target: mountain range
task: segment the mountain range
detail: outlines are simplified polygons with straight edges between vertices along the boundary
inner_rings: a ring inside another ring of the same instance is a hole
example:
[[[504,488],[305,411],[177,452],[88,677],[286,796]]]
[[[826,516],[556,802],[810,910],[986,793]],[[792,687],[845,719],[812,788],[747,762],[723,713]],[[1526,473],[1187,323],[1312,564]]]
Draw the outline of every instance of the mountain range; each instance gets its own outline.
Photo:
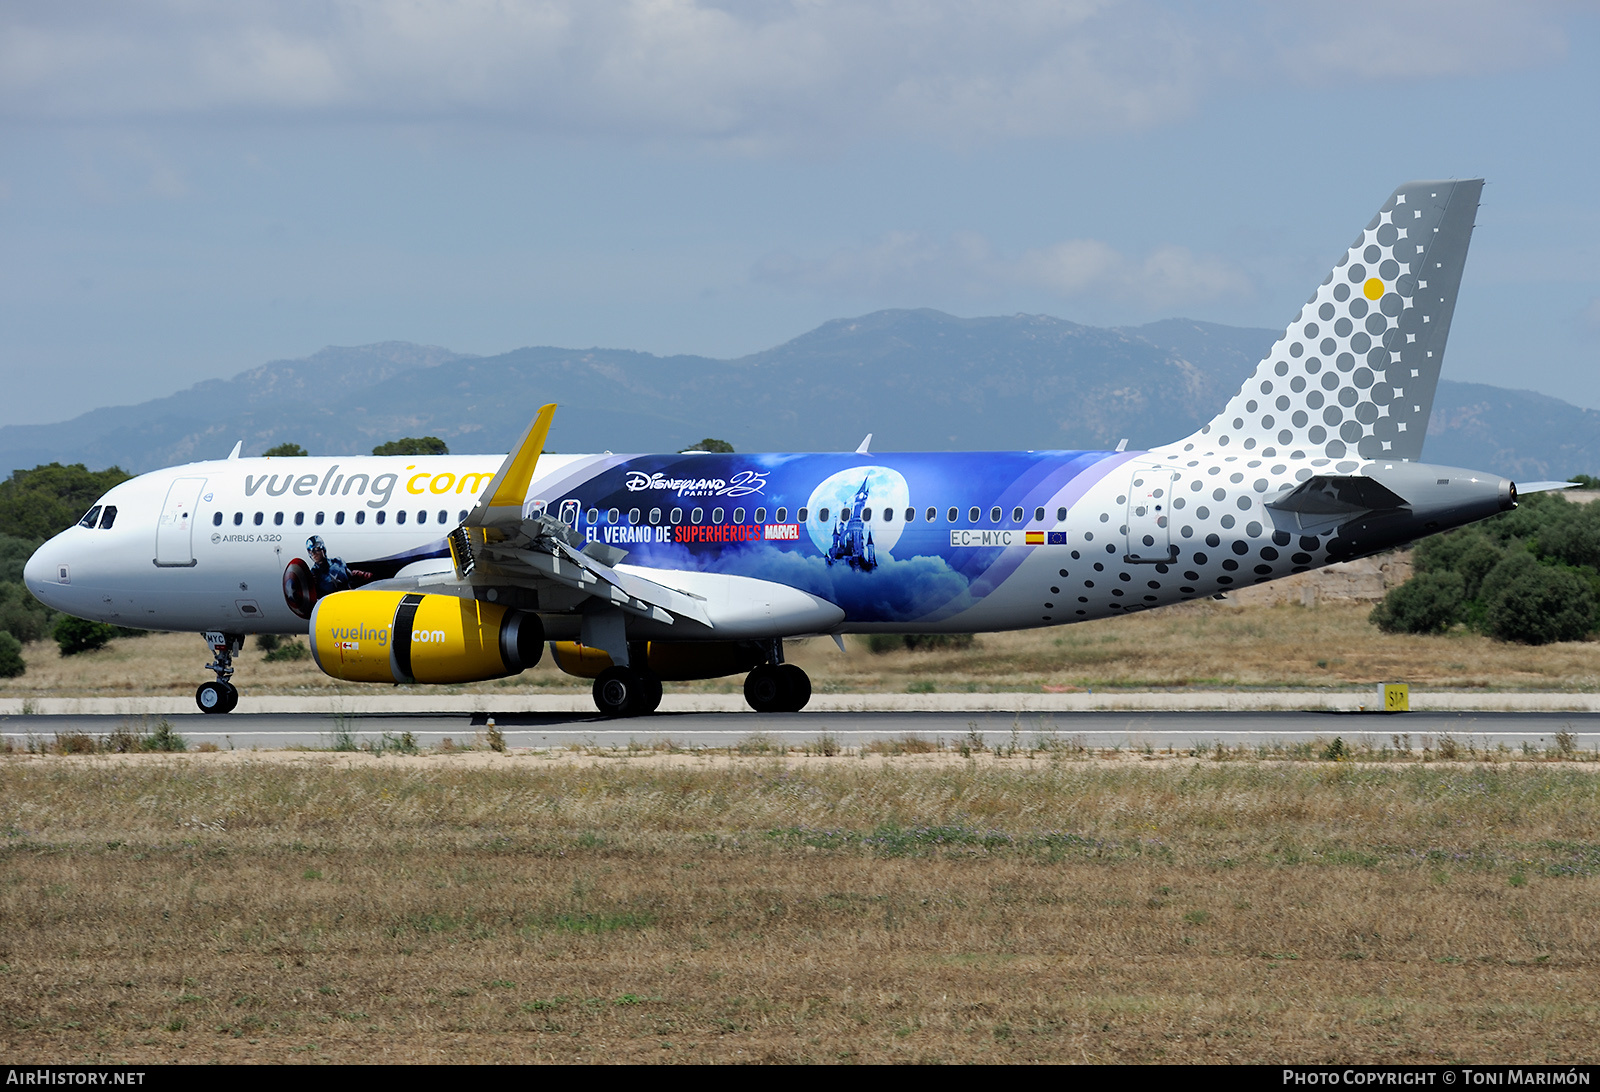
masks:
[[[1135,327],[1097,328],[1037,314],[963,319],[933,310],[889,310],[830,322],[772,349],[731,360],[604,349],[524,348],[488,357],[399,342],[323,350],[303,359],[278,361],[140,404],[94,410],[64,423],[0,427],[0,467],[24,468],[52,461],[139,471],[225,455],[240,438],[248,455],[291,441],[316,454],[367,454],[376,444],[402,436],[437,435],[458,452],[504,452],[544,401],[560,402],[549,446],[554,451],[676,451],[708,436],[729,440],[739,450],[853,450],[870,431],[874,450],[1109,448],[1125,437],[1135,449],[1187,436],[1220,409],[1275,341],[1277,332],[1175,319]],[[1538,393],[1443,380],[1436,398],[1424,452],[1427,461],[1491,471],[1527,481],[1600,470],[1600,414]]]

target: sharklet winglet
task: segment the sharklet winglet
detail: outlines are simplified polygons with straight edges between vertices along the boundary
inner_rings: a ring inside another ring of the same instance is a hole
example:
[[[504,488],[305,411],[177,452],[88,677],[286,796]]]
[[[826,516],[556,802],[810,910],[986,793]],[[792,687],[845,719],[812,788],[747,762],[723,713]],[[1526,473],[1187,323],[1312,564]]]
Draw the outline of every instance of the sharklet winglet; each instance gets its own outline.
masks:
[[[506,458],[465,522],[470,527],[509,526],[521,523],[527,492],[548,435],[556,405],[552,403],[543,406]]]

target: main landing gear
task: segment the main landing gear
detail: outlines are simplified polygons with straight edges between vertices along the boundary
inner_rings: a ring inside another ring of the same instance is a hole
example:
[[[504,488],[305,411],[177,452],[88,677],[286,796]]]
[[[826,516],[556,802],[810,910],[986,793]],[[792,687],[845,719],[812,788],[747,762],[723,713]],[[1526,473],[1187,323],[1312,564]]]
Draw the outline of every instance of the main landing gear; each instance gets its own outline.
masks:
[[[592,691],[596,706],[603,716],[615,718],[646,715],[654,712],[662,700],[663,690],[661,680],[653,673],[620,666],[614,666],[604,670],[596,677]]]
[[[795,665],[784,663],[769,663],[754,668],[747,676],[744,686],[745,701],[756,711],[763,713],[786,712],[798,712],[808,703],[812,690],[809,678],[805,672]]]
[[[234,672],[232,664],[233,656],[243,650],[244,636],[211,631],[203,634],[214,655],[214,662],[204,665],[205,669],[214,671],[217,677],[215,681],[202,684],[196,690],[196,702],[201,711],[208,714],[221,714],[231,712],[237,705],[239,698],[238,690],[228,681]]]
[[[783,662],[781,641],[771,641],[746,649],[756,654],[743,661],[747,664],[760,656],[770,660],[753,668],[746,677],[744,691],[747,702],[755,711],[763,713],[798,712],[808,703],[812,692],[811,682],[805,672],[797,666]],[[661,678],[651,670],[611,665],[595,678],[592,690],[594,702],[601,715],[610,718],[634,717],[654,713],[661,703],[663,690]],[[630,645],[630,658],[634,664],[648,663],[648,648],[642,644],[637,647]],[[710,675],[674,673],[673,678],[701,678],[716,675],[715,670]]]

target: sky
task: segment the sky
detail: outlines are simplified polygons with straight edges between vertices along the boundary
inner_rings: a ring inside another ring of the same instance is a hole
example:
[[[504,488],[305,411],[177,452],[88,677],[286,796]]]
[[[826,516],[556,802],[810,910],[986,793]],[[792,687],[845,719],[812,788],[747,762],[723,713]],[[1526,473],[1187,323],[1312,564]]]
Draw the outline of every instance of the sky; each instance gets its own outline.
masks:
[[[541,344],[735,357],[771,347],[829,320],[891,307],[930,307],[965,316],[1036,312],[1100,326],[1177,317],[1281,330],[1395,186],[1411,178],[1487,178],[1445,364],[1445,377],[1529,389],[1600,409],[1600,4],[1589,2],[1240,2],[697,0],[272,0],[56,3],[9,0],[0,18],[0,424],[59,422],[100,406],[134,403],[327,346],[405,340],[485,355]]]

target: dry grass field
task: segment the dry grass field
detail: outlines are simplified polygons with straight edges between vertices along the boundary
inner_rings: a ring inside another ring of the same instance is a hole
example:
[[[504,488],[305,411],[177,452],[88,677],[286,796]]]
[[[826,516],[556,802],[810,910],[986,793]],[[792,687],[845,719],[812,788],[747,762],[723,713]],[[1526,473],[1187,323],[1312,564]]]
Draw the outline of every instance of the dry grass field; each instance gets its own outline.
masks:
[[[1464,631],[1441,636],[1383,634],[1366,621],[1371,604],[1334,601],[1308,608],[1294,604],[1250,605],[1205,601],[1127,617],[1023,632],[981,635],[972,649],[871,654],[860,639],[850,639],[848,654],[840,654],[830,640],[790,642],[788,655],[810,673],[818,692],[1038,691],[1043,688],[1259,687],[1264,688],[1356,687],[1383,680],[1405,680],[1420,688],[1592,690],[1600,686],[1600,641],[1538,647],[1507,645]],[[200,669],[209,657],[202,641],[193,634],[155,634],[137,639],[120,639],[98,652],[63,658],[52,644],[36,643],[26,647],[27,674],[0,682],[0,697],[187,694],[209,675]],[[377,689],[328,679],[309,661],[268,663],[252,645],[239,660],[237,682],[246,693],[376,693]],[[588,682],[561,674],[546,657],[538,667],[515,678],[443,690],[511,694],[587,690]],[[741,677],[697,683],[673,683],[670,688],[738,692]]]
[[[1595,983],[1600,946],[1600,786],[1593,763],[1266,762],[1147,756],[1100,759],[1062,751],[1011,756],[787,757],[464,753],[411,757],[348,754],[0,757],[0,1055],[14,1062],[73,1061],[1489,1061],[1568,1062],[1592,1057],[1600,1022]]]

